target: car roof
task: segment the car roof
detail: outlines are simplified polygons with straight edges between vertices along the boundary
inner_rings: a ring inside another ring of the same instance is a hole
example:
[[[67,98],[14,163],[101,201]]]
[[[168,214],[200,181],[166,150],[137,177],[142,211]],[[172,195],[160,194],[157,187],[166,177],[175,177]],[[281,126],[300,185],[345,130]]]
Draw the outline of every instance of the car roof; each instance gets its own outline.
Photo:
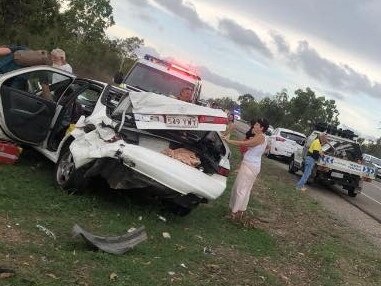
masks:
[[[175,77],[177,77],[192,84],[196,84],[200,82],[201,78],[191,72],[190,71],[190,75],[185,75],[182,73],[173,69],[168,69],[168,67],[150,61],[143,58],[141,58],[134,64],[142,64],[161,71],[171,75]]]

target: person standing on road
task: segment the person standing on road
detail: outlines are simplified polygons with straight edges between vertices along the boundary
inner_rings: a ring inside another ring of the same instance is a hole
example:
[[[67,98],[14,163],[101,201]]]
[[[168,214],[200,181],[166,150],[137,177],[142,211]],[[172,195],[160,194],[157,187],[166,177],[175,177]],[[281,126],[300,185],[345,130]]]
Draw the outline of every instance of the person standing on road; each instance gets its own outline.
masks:
[[[260,171],[261,165],[261,158],[267,145],[264,133],[268,129],[269,125],[268,121],[264,118],[257,120],[252,129],[253,137],[247,140],[231,140],[225,137],[222,138],[228,143],[237,146],[247,146],[248,148],[241,163],[236,179],[232,188],[229,206],[231,211],[230,216],[233,219],[242,219],[243,215],[247,208],[250,197],[251,190],[256,179]]]
[[[307,190],[305,186],[305,185],[311,174],[313,169],[316,162],[320,157],[324,155],[323,151],[322,150],[322,145],[326,144],[328,142],[327,139],[326,135],[324,133],[320,133],[318,137],[312,142],[308,150],[306,158],[304,164],[304,170],[303,175],[296,185],[296,188],[302,192],[304,192]]]

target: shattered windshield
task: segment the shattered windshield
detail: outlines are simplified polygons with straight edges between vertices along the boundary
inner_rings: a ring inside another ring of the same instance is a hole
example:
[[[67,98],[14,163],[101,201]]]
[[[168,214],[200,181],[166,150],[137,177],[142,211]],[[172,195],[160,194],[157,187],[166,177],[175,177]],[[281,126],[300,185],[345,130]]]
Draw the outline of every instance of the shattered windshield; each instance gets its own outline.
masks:
[[[183,88],[188,87],[194,90],[195,86],[190,82],[181,79],[172,75],[142,64],[137,64],[128,76],[124,81],[127,85],[135,87],[144,91],[157,93],[158,94],[163,94],[169,96],[173,96],[177,97],[180,93]]]

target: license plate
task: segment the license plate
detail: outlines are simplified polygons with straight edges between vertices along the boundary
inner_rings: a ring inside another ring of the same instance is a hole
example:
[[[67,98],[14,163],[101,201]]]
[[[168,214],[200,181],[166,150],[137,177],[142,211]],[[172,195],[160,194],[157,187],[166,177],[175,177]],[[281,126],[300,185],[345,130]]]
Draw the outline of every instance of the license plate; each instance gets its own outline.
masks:
[[[343,178],[343,174],[342,173],[332,172],[331,171],[331,176],[337,178]]]
[[[166,126],[170,127],[189,128],[197,128],[198,126],[198,117],[196,116],[177,116],[170,115],[166,116]]]

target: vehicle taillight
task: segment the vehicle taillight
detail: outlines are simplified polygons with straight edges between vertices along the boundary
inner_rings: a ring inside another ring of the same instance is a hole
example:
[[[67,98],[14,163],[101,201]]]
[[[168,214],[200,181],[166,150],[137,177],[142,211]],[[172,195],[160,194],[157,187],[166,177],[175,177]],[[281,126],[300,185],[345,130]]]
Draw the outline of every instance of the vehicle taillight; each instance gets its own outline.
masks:
[[[228,177],[230,170],[223,167],[219,166],[218,170],[218,174],[222,175],[223,176]]]
[[[276,137],[276,141],[283,142],[287,141],[286,140],[285,138],[280,137]]]
[[[208,116],[202,115],[200,116],[199,117],[199,123],[203,123],[220,124],[227,124],[228,122],[228,121],[227,117],[222,117]]]

